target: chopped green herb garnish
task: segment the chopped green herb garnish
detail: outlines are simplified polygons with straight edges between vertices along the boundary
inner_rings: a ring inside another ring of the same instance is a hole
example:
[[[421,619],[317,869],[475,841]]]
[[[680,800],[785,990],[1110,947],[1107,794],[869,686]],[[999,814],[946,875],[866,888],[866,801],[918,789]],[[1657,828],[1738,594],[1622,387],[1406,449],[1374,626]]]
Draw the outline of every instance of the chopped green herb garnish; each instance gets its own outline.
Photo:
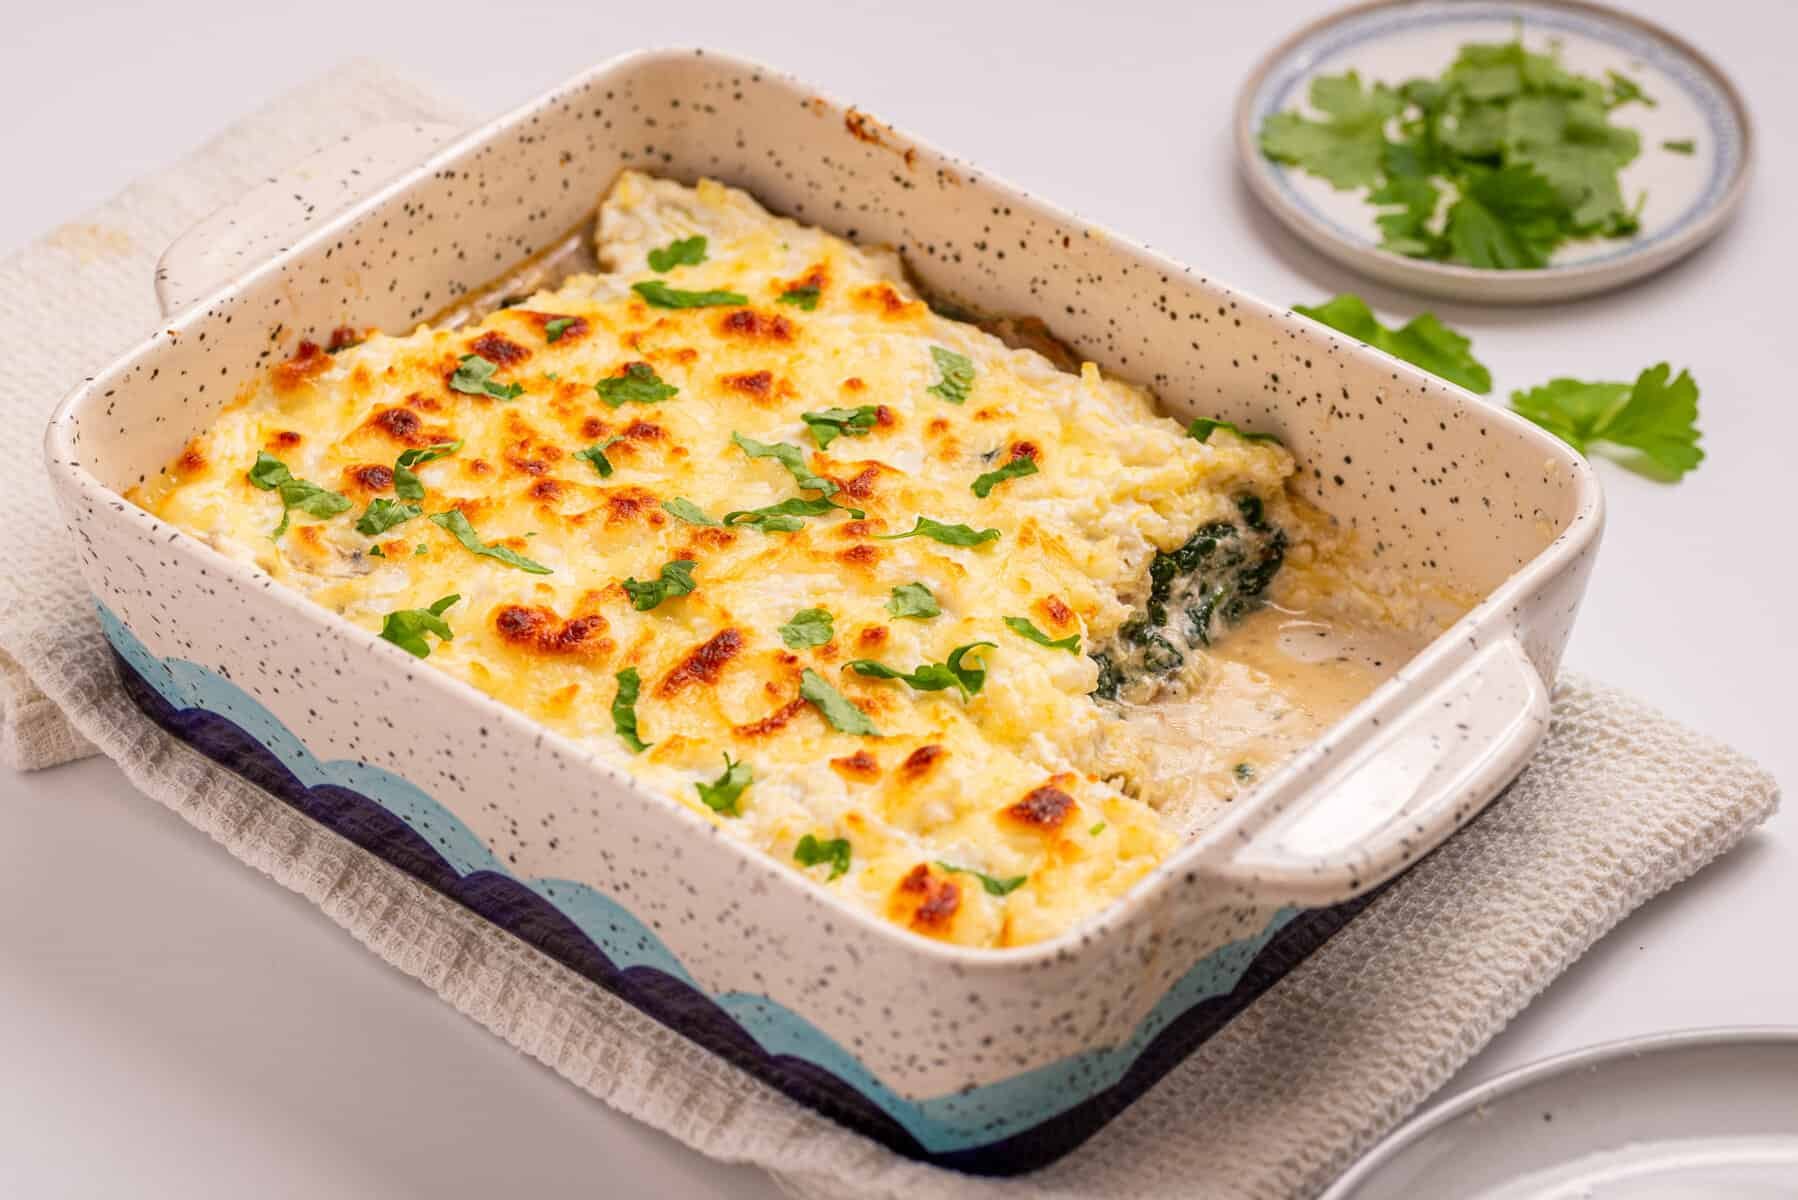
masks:
[[[958,866],[937,859],[935,865],[947,872],[972,875],[979,879],[984,889],[991,895],[1003,897],[1020,887],[1028,880],[1028,874],[1005,878],[997,878],[968,868]]]
[[[964,524],[945,524],[926,517],[919,516],[912,530],[890,535],[877,535],[879,540],[895,540],[917,536],[924,536],[944,544],[970,547],[1001,538],[1000,530],[990,528],[975,530]]]
[[[794,306],[806,311],[812,311],[816,309],[820,296],[820,288],[815,285],[805,285],[787,289],[777,299],[778,303]]]
[[[806,464],[804,451],[798,446],[787,443],[764,443],[733,432],[732,439],[750,458],[774,458],[784,466],[801,488],[821,491],[824,496],[834,495],[838,488],[835,482],[812,472]]]
[[[1256,773],[1254,766],[1247,761],[1237,763],[1231,771],[1237,780],[1247,782],[1253,779]]]
[[[893,588],[885,609],[896,618],[928,619],[939,615],[941,611],[938,601],[929,588],[921,582],[913,582]]]
[[[1380,324],[1362,297],[1343,293],[1318,306],[1293,305],[1293,311],[1330,327],[1447,380],[1481,394],[1491,391],[1491,372],[1471,355],[1471,340],[1443,324],[1431,313],[1420,314],[1398,329],[1390,329]]]
[[[864,436],[876,426],[878,418],[878,406],[867,405],[854,408],[835,407],[819,411],[808,411],[801,414],[802,421],[806,424],[820,449],[826,449],[837,436]]]
[[[881,736],[869,717],[813,670],[806,668],[802,673],[800,696],[814,706],[836,730],[849,734],[877,737]]]
[[[678,394],[679,388],[664,382],[649,364],[636,361],[628,365],[621,374],[601,380],[594,385],[596,393],[609,405],[615,408],[629,402],[653,404]]]
[[[751,525],[765,532],[793,532],[803,527],[803,517],[821,516],[833,511],[846,511],[852,518],[859,519],[865,516],[863,510],[840,506],[822,497],[812,498],[794,497],[763,508],[751,510],[735,510],[726,514],[723,523],[728,526]]]
[[[376,545],[369,548],[367,552],[368,556],[373,557],[386,557],[385,553],[380,545]]]
[[[493,381],[492,377],[498,369],[498,365],[480,355],[471,353],[461,357],[459,367],[450,378],[449,385],[451,389],[462,393],[505,400],[514,399],[525,392],[523,387],[517,383],[502,385]]]
[[[1261,432],[1245,432],[1232,423],[1210,418],[1195,418],[1187,427],[1188,435],[1201,442],[1206,442],[1215,430],[1222,429],[1244,440],[1255,442],[1269,442],[1277,445],[1281,444],[1275,435]]]
[[[1690,156],[1696,153],[1695,139],[1687,139],[1670,139],[1661,141],[1661,148],[1666,151]]]
[[[778,627],[778,633],[787,647],[794,650],[824,645],[830,641],[834,633],[832,615],[822,608],[808,608],[799,611],[785,624]]]
[[[691,291],[672,288],[658,281],[644,281],[632,285],[633,290],[652,306],[673,309],[683,309],[720,306],[739,306],[748,304],[748,298],[742,294],[723,290]]]
[[[716,527],[723,524],[710,518],[694,502],[682,497],[677,497],[661,503],[661,508],[685,523],[701,526]]]
[[[971,488],[976,496],[983,499],[988,497],[994,487],[1007,480],[1033,475],[1037,473],[1038,469],[1034,460],[1028,457],[1019,456],[1013,458],[1000,468],[982,474],[972,483]]]
[[[470,525],[464,513],[457,508],[429,515],[429,520],[450,533],[468,550],[478,555],[489,557],[532,574],[551,574],[551,569],[505,547],[484,543]]]
[[[733,761],[727,752],[724,756],[725,769],[722,775],[712,783],[696,782],[695,786],[702,801],[709,808],[723,816],[740,816],[738,804],[743,792],[753,781],[753,770],[747,762]]]
[[[1074,634],[1058,639],[1053,638],[1027,618],[1008,616],[1002,619],[1006,627],[1016,634],[1038,644],[1048,648],[1062,650],[1075,654],[1079,654],[1080,634]]]
[[[353,506],[347,497],[293,476],[284,462],[260,451],[255,463],[245,476],[259,490],[277,492],[283,507],[281,520],[269,536],[277,541],[289,527],[291,512],[296,509],[322,519],[337,515]]]
[[[616,673],[617,690],[611,706],[611,711],[615,732],[634,753],[640,753],[651,746],[640,737],[635,709],[640,690],[640,678],[636,669],[632,667]]]
[[[966,356],[942,347],[932,346],[930,352],[940,375],[937,382],[929,386],[926,390],[946,401],[959,405],[967,399],[975,379],[974,363]]]
[[[1595,443],[1638,452],[1621,460],[1626,467],[1656,479],[1673,482],[1698,465],[1705,456],[1697,444],[1701,435],[1697,427],[1699,390],[1686,370],[1670,380],[1670,365],[1662,363],[1641,372],[1634,383],[1596,383],[1560,378],[1536,388],[1511,393],[1511,408],[1584,453]]]
[[[967,665],[963,659],[973,651],[996,646],[991,642],[975,642],[955,648],[944,663],[921,664],[912,672],[903,672],[872,659],[858,659],[846,663],[844,669],[869,677],[900,680],[919,691],[939,691],[954,687],[960,691],[965,700],[982,691],[987,673],[983,665]]]
[[[1367,87],[1355,72],[1312,79],[1308,100],[1318,119],[1286,111],[1266,117],[1260,132],[1261,149],[1272,159],[1299,167],[1341,189],[1367,188],[1386,251],[1413,257],[1497,269],[1543,268],[1559,245],[1574,238],[1629,236],[1640,224],[1623,199],[1618,174],[1641,150],[1638,131],[1611,122],[1612,111],[1628,102],[1654,103],[1633,80],[1611,71],[1604,80],[1570,73],[1554,52],[1535,54],[1514,39],[1506,43],[1462,45],[1454,62],[1437,78],[1414,78],[1395,88],[1379,82]]]
[[[707,238],[701,234],[675,240],[665,247],[650,250],[647,257],[650,268],[658,273],[665,273],[680,265],[697,265],[707,260]]]
[[[626,579],[622,585],[638,611],[650,611],[665,600],[688,594],[695,590],[693,575],[695,564],[692,560],[680,559],[665,563],[657,578],[649,581],[638,581],[634,577]]]
[[[425,447],[408,449],[401,452],[397,459],[393,474],[396,495],[403,500],[418,501],[424,498],[425,488],[413,468],[457,452],[464,442],[458,441],[437,443]]]
[[[558,317],[545,323],[544,330],[547,343],[553,344],[560,340],[569,327],[576,323],[577,318],[565,317]]]
[[[796,847],[794,857],[803,866],[830,865],[831,870],[827,880],[833,880],[849,871],[852,858],[851,843],[843,837],[822,841],[809,833],[800,839]]]
[[[414,504],[397,502],[383,498],[375,498],[355,525],[357,531],[367,536],[377,536],[397,526],[422,515],[422,509]]]
[[[616,436],[608,439],[604,442],[590,446],[573,454],[574,459],[588,461],[602,478],[610,477],[614,472],[614,466],[604,451],[623,439]]]
[[[413,552],[414,556],[423,556],[428,554],[428,544],[423,542],[415,544]]]
[[[423,636],[428,631],[444,641],[453,640],[453,631],[441,615],[460,600],[459,594],[452,594],[440,598],[427,608],[399,610],[386,615],[379,636],[420,658],[428,657],[432,649]]]
[[[1089,836],[1098,836],[1107,826],[1107,822],[1101,821],[1088,828]]]

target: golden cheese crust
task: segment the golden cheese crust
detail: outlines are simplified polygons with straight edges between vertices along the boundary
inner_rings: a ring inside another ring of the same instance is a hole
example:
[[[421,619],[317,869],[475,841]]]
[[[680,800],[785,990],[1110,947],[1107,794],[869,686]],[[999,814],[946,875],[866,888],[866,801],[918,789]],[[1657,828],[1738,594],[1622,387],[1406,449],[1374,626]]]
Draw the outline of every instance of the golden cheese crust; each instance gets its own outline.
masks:
[[[1174,846],[1151,789],[1123,788],[1133,731],[1090,697],[1098,668],[1086,655],[1035,643],[1004,623],[1024,617],[1049,637],[1094,645],[1125,621],[1148,562],[1252,492],[1275,504],[1293,462],[1280,446],[1219,434],[1199,443],[1140,392],[1085,365],[1077,375],[931,310],[911,289],[897,258],[767,214],[745,194],[706,180],[691,188],[626,172],[603,203],[598,236],[603,274],[577,276],[463,330],[421,328],[405,337],[341,330],[328,349],[306,344],[248,388],[164,475],[133,498],[153,512],[373,631],[452,594],[460,598],[437,614],[454,639],[411,623],[429,662],[586,745],[657,790],[857,903],[924,935],[976,946],[1012,946],[1048,938],[1121,895]],[[866,659],[908,674],[980,641],[959,665],[985,668],[984,686],[929,689],[847,668]],[[636,672],[638,753],[616,729],[614,703],[626,669]],[[821,679],[879,732],[855,733],[801,687]],[[904,534],[923,518],[998,535],[964,546]],[[701,790],[726,776],[726,755],[751,777],[731,800]],[[923,584],[940,612],[910,616],[893,591]],[[835,853],[795,860],[808,834],[814,848],[848,842],[848,870]],[[703,237],[703,262],[650,253]],[[789,502],[804,511],[758,522],[753,511]]]

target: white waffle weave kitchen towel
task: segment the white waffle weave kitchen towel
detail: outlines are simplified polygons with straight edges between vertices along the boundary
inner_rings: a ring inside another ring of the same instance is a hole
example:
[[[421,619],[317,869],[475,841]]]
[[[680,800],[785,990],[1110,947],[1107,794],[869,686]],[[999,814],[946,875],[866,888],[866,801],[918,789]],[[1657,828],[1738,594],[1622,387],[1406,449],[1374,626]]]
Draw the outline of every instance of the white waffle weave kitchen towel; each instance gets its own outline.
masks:
[[[380,121],[465,121],[465,115],[372,63],[352,63],[242,122],[175,167],[136,184],[96,212],[60,228],[0,265],[0,322],[15,349],[0,380],[0,475],[9,482],[9,519],[0,526],[0,744],[15,766],[39,768],[97,751],[112,757],[136,785],[255,868],[305,896],[366,946],[490,1030],[608,1103],[717,1158],[761,1164],[800,1197],[1287,1197],[1312,1195],[1450,1076],[1542,988],[1628,912],[1731,847],[1774,809],[1775,781],[1751,762],[1603,687],[1564,679],[1549,739],[1522,778],[1482,818],[1407,875],[1082,1149],[1028,1178],[979,1181],[914,1164],[813,1114],[177,743],[139,713],[120,691],[38,465],[41,428],[60,395],[156,324],[151,271],[162,247],[201,216],[341,133]]]

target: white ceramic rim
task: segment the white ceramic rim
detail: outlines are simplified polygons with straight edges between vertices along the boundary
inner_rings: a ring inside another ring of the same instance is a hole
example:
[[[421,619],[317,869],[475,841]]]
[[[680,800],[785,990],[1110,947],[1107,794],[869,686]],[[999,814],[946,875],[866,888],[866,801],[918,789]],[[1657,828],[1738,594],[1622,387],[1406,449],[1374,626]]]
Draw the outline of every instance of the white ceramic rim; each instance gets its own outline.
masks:
[[[257,589],[304,620],[321,622],[410,673],[421,687],[444,690],[445,701],[478,705],[492,721],[525,737],[553,739],[618,785],[655,800],[698,836],[717,836],[717,831],[677,803],[610,766],[575,742],[287,589],[268,587],[268,577],[130,503],[75,461],[70,413],[102,379],[154,350],[163,340],[189,336],[206,325],[209,308],[341,233],[348,225],[391,201],[413,184],[502,133],[530,121],[540,107],[565,91],[621,69],[664,58],[685,59],[697,51],[689,47],[632,51],[605,61],[446,143],[346,208],[188,306],[61,400],[44,435],[47,458],[97,504],[111,505],[155,540],[175,545],[242,587]],[[1363,738],[1415,708],[1424,689],[1463,661],[1469,646],[1509,636],[1506,614],[1523,602],[1526,594],[1574,563],[1603,530],[1604,498],[1591,464],[1552,435],[1517,415],[1325,326],[1317,325],[1318,335],[1335,339],[1352,354],[1377,356],[1389,370],[1419,383],[1459,392],[1467,404],[1567,466],[1575,480],[1573,511],[1558,536],[1308,747],[1250,793],[1248,799],[1270,802],[1279,788],[1338,752],[1343,730],[1356,727]],[[778,877],[833,908],[838,917],[901,944],[912,954],[939,959],[962,971],[1012,971],[1079,954],[1085,944],[1109,936],[1136,919],[1141,908],[1184,875],[1207,869],[1263,808],[1267,820],[1283,810],[1252,802],[1171,854],[1111,904],[1044,941],[1014,948],[975,948],[919,937],[784,870]],[[982,172],[982,177],[1017,194],[1013,204],[1034,207],[1056,221],[1085,226],[1157,271],[1197,277],[1198,273],[1134,241],[1029,194],[1000,177]],[[707,57],[780,79],[845,110],[852,106],[781,71],[727,54],[701,50]],[[886,126],[909,144],[964,166],[963,161],[898,127]],[[1292,311],[1230,286],[1231,297],[1275,315]],[[1413,862],[1457,830],[1457,824],[1419,842]],[[769,857],[746,843],[725,839],[736,851],[761,863]],[[1357,892],[1370,890],[1385,877],[1365,879]]]
[[[1268,75],[1298,47],[1325,30],[1378,10],[1410,7],[1435,0],[1365,0],[1304,25],[1272,48],[1254,67],[1239,90],[1234,115],[1234,137],[1241,176],[1259,201],[1290,231],[1325,256],[1384,283],[1438,297],[1477,303],[1502,304],[1578,298],[1625,285],[1667,268],[1718,235],[1739,208],[1752,173],[1755,139],[1749,111],[1730,77],[1707,55],[1663,26],[1620,9],[1587,0],[1531,0],[1536,3],[1627,26],[1668,45],[1712,78],[1741,129],[1742,149],[1737,169],[1720,199],[1677,235],[1621,257],[1562,267],[1492,270],[1411,258],[1345,238],[1301,208],[1272,183],[1254,126],[1253,100]]]
[[[1668,1050],[1736,1043],[1771,1042],[1798,1047],[1798,1026],[1757,1026],[1750,1025],[1679,1030],[1611,1041],[1556,1055],[1513,1069],[1419,1115],[1388,1135],[1333,1184],[1318,1200],[1353,1200],[1354,1193],[1396,1156],[1466,1114],[1545,1079],[1571,1073],[1621,1058],[1639,1057]]]

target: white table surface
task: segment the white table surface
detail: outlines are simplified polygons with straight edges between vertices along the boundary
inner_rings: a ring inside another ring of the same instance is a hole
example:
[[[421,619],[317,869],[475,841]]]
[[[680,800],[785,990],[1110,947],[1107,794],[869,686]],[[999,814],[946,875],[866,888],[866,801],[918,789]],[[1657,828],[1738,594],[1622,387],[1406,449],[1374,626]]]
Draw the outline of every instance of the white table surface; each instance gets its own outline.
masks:
[[[711,1163],[590,1099],[487,1035],[361,948],[306,903],[247,869],[125,783],[111,764],[91,761],[0,783],[0,1195],[200,1196],[618,1195],[775,1196],[757,1170]],[[708,43],[783,66],[1034,191],[1268,298],[1295,303],[1355,288],[1390,315],[1422,304],[1361,282],[1296,245],[1256,211],[1234,176],[1227,127],[1236,85],[1264,48],[1328,3],[1107,3],[1070,18],[1040,3],[985,7],[970,2],[588,5],[532,0],[391,5],[318,0],[299,6],[183,0],[164,5],[7,4],[0,48],[0,254],[183,154],[238,115],[356,51],[383,57],[481,112],[497,112],[592,63],[639,45]],[[1790,464],[1798,448],[1794,379],[1798,84],[1798,5],[1782,0],[1659,1],[1632,5],[1694,40],[1732,72],[1760,123],[1757,179],[1739,221],[1716,245],[1643,286],[1583,303],[1513,312],[1440,304],[1434,310],[1472,335],[1503,390],[1560,374],[1621,379],[1664,357],[1691,367],[1701,386],[1707,463],[1683,484],[1663,487],[1601,465],[1611,504],[1606,542],[1567,661],[1754,755],[1789,786],[1798,779]],[[1798,966],[1790,931],[1798,906],[1798,816],[1786,811],[1729,857],[1641,910],[1575,966],[1455,1078],[1450,1093],[1542,1056],[1626,1035],[1702,1025],[1798,1022]]]

